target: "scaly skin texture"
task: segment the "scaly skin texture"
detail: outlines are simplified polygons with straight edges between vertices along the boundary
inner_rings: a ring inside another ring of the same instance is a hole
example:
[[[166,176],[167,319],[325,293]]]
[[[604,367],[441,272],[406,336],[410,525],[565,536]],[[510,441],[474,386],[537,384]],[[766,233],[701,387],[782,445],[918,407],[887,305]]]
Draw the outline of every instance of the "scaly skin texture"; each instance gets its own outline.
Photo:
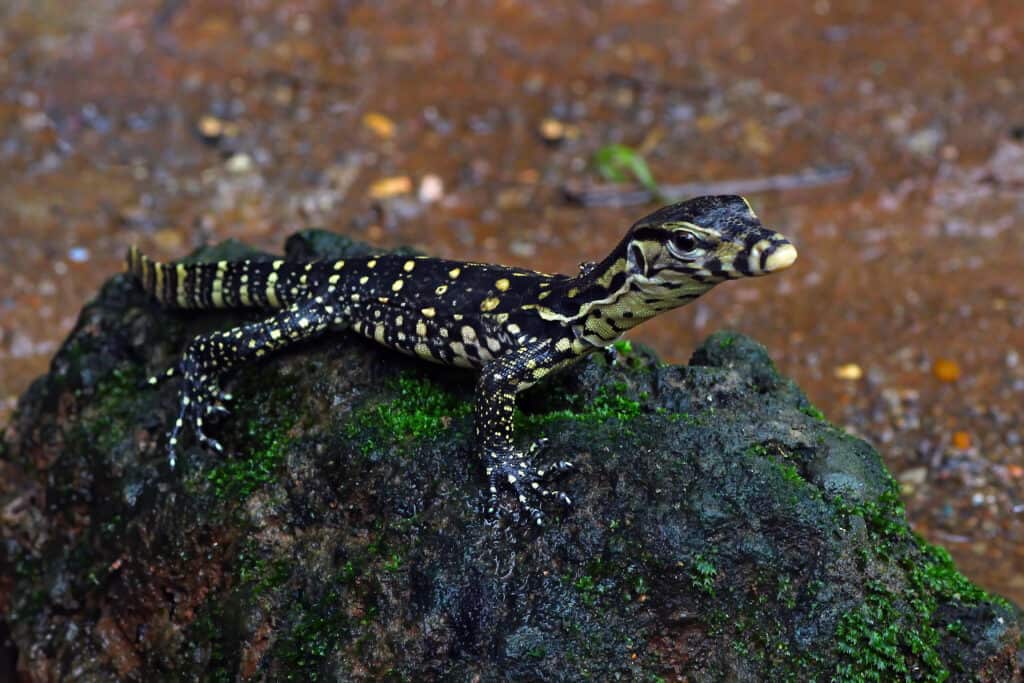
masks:
[[[746,200],[736,196],[701,197],[665,207],[636,222],[604,261],[584,264],[575,278],[497,265],[392,255],[324,262],[249,261],[178,265],[153,262],[133,248],[128,255],[128,269],[164,306],[195,309],[257,307],[276,311],[264,320],[192,340],[178,365],[164,374],[183,376],[179,415],[167,439],[171,465],[183,428],[190,425],[201,443],[220,452],[222,446],[203,432],[205,417],[227,412],[222,403],[231,397],[220,390],[219,379],[232,368],[304,339],[349,328],[390,348],[437,363],[481,370],[475,394],[476,440],[489,480],[491,514],[499,511],[499,486],[508,485],[536,524],[544,522],[537,500],[550,496],[569,505],[568,495],[546,487],[546,480],[572,466],[565,460],[540,469],[532,463],[534,448],[518,450],[512,437],[516,394],[594,351],[605,349],[630,328],[666,310],[685,305],[725,280],[767,274],[790,266],[796,259],[796,249],[781,235],[763,227]]]

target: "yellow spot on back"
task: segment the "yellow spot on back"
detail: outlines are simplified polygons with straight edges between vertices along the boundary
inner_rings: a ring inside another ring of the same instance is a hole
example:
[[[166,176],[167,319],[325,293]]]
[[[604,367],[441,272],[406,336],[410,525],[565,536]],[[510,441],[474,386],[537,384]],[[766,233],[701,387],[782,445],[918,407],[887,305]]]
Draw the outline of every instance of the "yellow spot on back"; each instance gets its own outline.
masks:
[[[571,347],[571,340],[568,338],[561,338],[556,342],[555,347],[557,351],[563,352],[569,350]]]
[[[401,290],[404,285],[403,280],[399,279],[394,281],[391,287],[392,291],[397,292]]]
[[[474,341],[478,338],[476,332],[470,325],[464,325],[460,330],[463,338],[465,342],[469,343]]]
[[[513,323],[507,326],[508,332],[513,335],[517,335],[520,333],[521,329],[517,324]]]
[[[365,284],[369,281],[369,277],[365,275],[359,279],[359,283],[361,284]]]
[[[336,262],[335,261],[333,268],[335,270],[340,270],[345,266],[345,262],[344,260],[340,260]]]
[[[340,279],[340,275],[331,275],[328,280],[330,284],[336,284]]]
[[[448,274],[450,278],[454,279],[459,277],[461,270],[459,267],[457,267],[450,270]]]
[[[436,314],[436,309],[433,307],[422,308],[421,311],[422,315],[427,318],[434,318]]]
[[[424,343],[420,342],[415,345],[414,350],[416,354],[422,358],[427,359],[433,359],[433,356],[428,345]]]
[[[373,269],[376,265],[377,263],[376,259],[371,259],[366,263],[366,267],[369,269]]]
[[[284,262],[283,260],[276,260],[272,262],[272,267],[275,271],[279,269],[282,266]]]
[[[435,289],[435,293],[438,297],[439,296],[443,295],[447,290],[447,285],[440,285]]]
[[[415,330],[417,335],[421,337],[427,337],[427,329],[425,323],[419,320],[416,325]]]
[[[406,272],[410,272],[414,269],[415,265],[415,261],[410,260],[405,262],[402,269]]]
[[[501,279],[497,280],[495,284],[495,288],[503,292],[508,290],[510,286],[510,282],[506,277]]]
[[[497,297],[489,297],[482,302],[480,306],[481,311],[491,311],[499,305],[500,301]]]
[[[274,340],[280,339],[281,335],[281,331],[278,329],[274,329],[270,331],[270,338]]]

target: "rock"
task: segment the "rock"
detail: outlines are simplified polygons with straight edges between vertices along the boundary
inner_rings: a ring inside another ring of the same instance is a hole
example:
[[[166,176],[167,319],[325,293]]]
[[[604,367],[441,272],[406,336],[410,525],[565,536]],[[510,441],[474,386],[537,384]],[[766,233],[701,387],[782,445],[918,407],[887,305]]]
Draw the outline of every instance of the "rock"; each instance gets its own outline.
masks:
[[[1021,616],[1007,601],[984,593],[958,573],[946,552],[921,540],[908,528],[894,481],[870,446],[827,423],[793,383],[778,374],[763,347],[742,336],[720,332],[705,341],[689,366],[665,366],[635,344],[613,364],[598,355],[522,396],[518,439],[551,438],[545,456],[575,460],[578,469],[562,482],[576,506],[539,531],[508,518],[497,528],[484,518],[484,473],[473,455],[471,403],[474,376],[409,359],[348,334],[333,335],[240,370],[228,384],[234,414],[210,428],[229,453],[221,458],[189,444],[168,469],[164,433],[176,414],[176,385],[140,388],[143,378],[166,367],[195,334],[230,327],[259,314],[242,312],[190,314],[161,311],[126,275],[116,275],[86,308],[46,375],[23,396],[0,449],[0,635],[9,630],[18,671],[0,671],[0,679],[93,681],[174,679],[349,680],[837,680],[1020,680]],[[368,253],[368,246],[312,230],[288,240],[287,258],[342,257]],[[253,253],[233,242],[200,253],[203,259],[239,258]]]

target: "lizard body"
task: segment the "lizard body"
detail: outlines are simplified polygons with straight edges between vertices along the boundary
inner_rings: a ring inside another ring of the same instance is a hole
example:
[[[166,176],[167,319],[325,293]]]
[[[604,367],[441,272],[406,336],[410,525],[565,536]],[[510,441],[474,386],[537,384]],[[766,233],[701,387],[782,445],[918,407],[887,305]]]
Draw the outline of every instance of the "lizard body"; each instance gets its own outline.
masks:
[[[548,469],[534,467],[530,453],[517,449],[512,438],[516,394],[592,352],[606,348],[630,328],[662,312],[688,303],[724,280],[770,273],[788,267],[796,258],[796,250],[784,237],[762,226],[745,199],[734,196],[701,197],[662,208],[637,222],[604,261],[584,264],[577,276],[553,275],[504,266],[394,255],[301,263],[279,260],[176,264],[154,263],[134,248],[128,254],[128,269],[164,306],[195,309],[257,307],[276,311],[267,319],[193,339],[177,365],[164,374],[184,376],[178,416],[168,438],[171,465],[183,427],[191,426],[201,443],[220,452],[220,444],[205,434],[203,419],[226,411],[218,380],[232,368],[304,339],[349,328],[390,348],[437,363],[480,370],[475,396],[475,437],[489,479],[491,512],[496,511],[499,485],[509,485],[537,524],[544,518],[534,498],[551,496],[568,503],[565,493],[543,487],[548,477],[571,466],[563,461]]]

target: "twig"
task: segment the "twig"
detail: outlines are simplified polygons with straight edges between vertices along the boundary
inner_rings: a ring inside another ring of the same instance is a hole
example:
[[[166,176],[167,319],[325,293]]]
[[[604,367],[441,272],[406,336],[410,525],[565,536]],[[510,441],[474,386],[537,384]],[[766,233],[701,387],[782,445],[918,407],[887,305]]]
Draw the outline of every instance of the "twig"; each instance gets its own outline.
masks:
[[[852,176],[851,168],[844,166],[831,166],[807,169],[796,173],[775,175],[753,178],[720,181],[698,182],[659,186],[660,194],[670,202],[693,196],[724,194],[748,194],[771,191],[784,191],[845,182]],[[646,188],[616,184],[605,184],[583,183],[577,181],[565,183],[563,193],[567,200],[585,207],[594,206],[633,206],[647,203],[655,198],[655,194]]]

